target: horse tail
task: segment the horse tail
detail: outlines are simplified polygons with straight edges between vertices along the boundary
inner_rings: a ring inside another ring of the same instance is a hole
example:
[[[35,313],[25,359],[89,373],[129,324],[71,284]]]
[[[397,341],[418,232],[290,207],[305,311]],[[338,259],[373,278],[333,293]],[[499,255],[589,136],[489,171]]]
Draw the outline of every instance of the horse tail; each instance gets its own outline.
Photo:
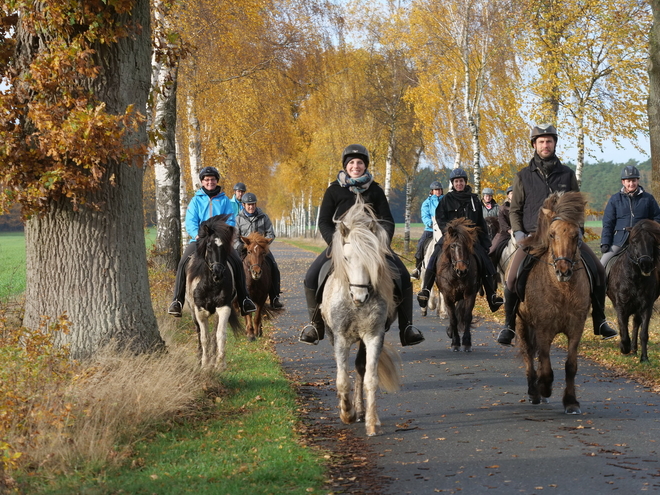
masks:
[[[230,315],[228,323],[232,330],[235,337],[241,336],[246,334],[244,323],[242,319],[238,317],[238,313],[237,312],[232,305],[230,306],[231,310]]]
[[[378,371],[379,387],[387,392],[395,392],[399,390],[401,386],[401,381],[399,372],[401,365],[401,360],[399,355],[393,347],[393,346],[384,341],[378,363]]]

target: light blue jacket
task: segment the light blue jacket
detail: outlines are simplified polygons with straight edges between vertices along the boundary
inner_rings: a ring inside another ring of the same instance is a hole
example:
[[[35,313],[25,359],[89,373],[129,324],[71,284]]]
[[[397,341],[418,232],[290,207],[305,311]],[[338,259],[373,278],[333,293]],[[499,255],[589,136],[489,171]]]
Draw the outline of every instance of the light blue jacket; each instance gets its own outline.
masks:
[[[422,221],[425,226],[425,231],[433,232],[433,219],[435,216],[437,207],[440,201],[444,195],[438,196],[431,194],[422,204],[421,209],[421,213]]]
[[[229,199],[223,191],[211,198],[200,188],[194,195],[189,204],[186,213],[185,224],[186,230],[191,239],[190,242],[194,242],[198,235],[199,228],[202,222],[216,215],[229,214],[230,216],[227,220],[227,224],[235,227],[235,218],[234,207]]]

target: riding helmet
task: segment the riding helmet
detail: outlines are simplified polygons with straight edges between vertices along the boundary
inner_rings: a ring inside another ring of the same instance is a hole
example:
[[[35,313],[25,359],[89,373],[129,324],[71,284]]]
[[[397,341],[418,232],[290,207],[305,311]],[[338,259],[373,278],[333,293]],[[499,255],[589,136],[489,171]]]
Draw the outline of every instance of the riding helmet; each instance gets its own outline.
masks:
[[[443,188],[440,182],[436,181],[435,181],[431,183],[429,187],[430,190],[443,190]]]
[[[623,170],[621,174],[621,180],[628,179],[639,179],[640,177],[640,173],[638,169],[634,166],[630,165],[627,165]]]
[[[235,184],[233,190],[236,191],[238,190],[239,191],[245,192],[246,190],[246,186],[244,183],[240,182],[239,182]]]
[[[486,194],[493,196],[494,194],[494,190],[491,188],[484,188],[482,192],[483,195],[487,195]]]
[[[556,128],[551,124],[539,124],[541,125],[534,126],[532,130],[530,135],[531,145],[534,146],[535,141],[537,137],[549,135],[554,137],[555,144],[558,140],[558,136]]]
[[[509,195],[508,194],[508,193],[513,191],[513,187],[511,186],[509,186],[506,190],[505,194]]]
[[[467,173],[461,168],[456,168],[451,171],[449,178],[451,183],[453,184],[453,180],[459,178],[464,178],[467,184],[468,180]]]
[[[252,193],[246,193],[242,198],[241,200],[243,204],[252,204],[252,203],[256,204],[257,200],[256,194]]]
[[[370,156],[367,148],[361,145],[357,144],[352,144],[345,148],[342,154],[342,164],[344,168],[352,158],[359,158],[363,160],[367,168],[370,161]]]
[[[218,171],[215,167],[209,166],[207,166],[202,169],[199,174],[199,178],[200,182],[207,176],[212,176],[216,178],[216,180],[220,180],[220,176]]]

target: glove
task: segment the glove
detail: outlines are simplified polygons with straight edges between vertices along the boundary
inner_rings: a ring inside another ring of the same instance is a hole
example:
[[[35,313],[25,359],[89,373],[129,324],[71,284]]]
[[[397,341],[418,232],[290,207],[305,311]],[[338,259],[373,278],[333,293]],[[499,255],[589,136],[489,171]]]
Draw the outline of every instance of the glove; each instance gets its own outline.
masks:
[[[515,231],[514,233],[514,237],[516,241],[516,243],[520,243],[526,236],[524,232],[522,231]]]
[[[601,251],[604,255],[606,253],[610,250],[610,246],[606,244],[602,244],[604,245],[601,245]]]

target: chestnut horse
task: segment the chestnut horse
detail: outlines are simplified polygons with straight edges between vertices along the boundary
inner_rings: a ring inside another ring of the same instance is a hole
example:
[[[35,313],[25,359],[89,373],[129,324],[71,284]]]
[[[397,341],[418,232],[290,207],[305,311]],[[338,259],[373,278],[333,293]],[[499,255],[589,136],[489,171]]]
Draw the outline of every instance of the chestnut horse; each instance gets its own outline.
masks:
[[[388,234],[379,223],[371,207],[363,202],[361,195],[357,195],[355,204],[338,220],[332,243],[332,271],[325,284],[321,312],[334,352],[337,368],[336,386],[340,405],[340,420],[346,424],[364,420],[367,436],[373,436],[380,433],[380,422],[376,407],[376,392],[379,385],[387,391],[395,391],[399,388],[398,354],[384,342],[385,334],[395,316],[396,309],[394,277],[399,277],[386,257],[390,254]],[[355,342],[359,344],[355,362],[357,373],[352,401],[350,395],[351,385],[348,370],[348,360],[351,347]]]
[[[270,266],[266,260],[266,256],[269,252],[269,247],[273,239],[265,237],[258,232],[254,232],[245,237],[241,237],[246,249],[246,254],[243,260],[243,265],[245,272],[248,291],[251,299],[255,304],[257,309],[254,313],[249,313],[245,316],[247,337],[251,342],[262,335],[262,318],[264,313],[269,314],[265,304],[268,297],[272,281],[272,276]]]
[[[585,199],[580,192],[568,192],[563,194],[554,193],[547,198],[540,210],[536,233],[523,241],[522,245],[536,261],[530,270],[524,296],[518,308],[517,333],[526,367],[529,397],[533,405],[545,402],[552,395],[553,373],[550,360],[550,349],[555,337],[562,332],[568,338],[568,348],[565,366],[565,389],[563,397],[563,404],[566,414],[582,414],[575,392],[575,378],[577,371],[577,352],[590,306],[590,286],[587,271],[579,253],[582,236],[581,227],[584,223]],[[538,370],[534,367],[538,358]]]
[[[648,362],[647,348],[649,323],[652,316],[654,303],[660,294],[660,224],[650,219],[645,219],[638,222],[632,229],[627,246],[612,260],[607,282],[607,295],[611,300],[617,313],[618,326],[620,335],[620,349],[623,354],[637,353],[638,337],[641,343],[641,351],[640,362]],[[633,316],[632,346],[628,328],[629,316]]]
[[[470,328],[472,320],[472,314],[478,292],[481,286],[480,268],[474,250],[478,235],[477,228],[470,219],[463,218],[457,218],[447,224],[446,233],[444,237],[443,250],[436,263],[436,283],[444,299],[449,319],[447,334],[452,340],[452,349],[456,352],[460,350],[461,343],[465,352],[471,352],[472,345]]]

